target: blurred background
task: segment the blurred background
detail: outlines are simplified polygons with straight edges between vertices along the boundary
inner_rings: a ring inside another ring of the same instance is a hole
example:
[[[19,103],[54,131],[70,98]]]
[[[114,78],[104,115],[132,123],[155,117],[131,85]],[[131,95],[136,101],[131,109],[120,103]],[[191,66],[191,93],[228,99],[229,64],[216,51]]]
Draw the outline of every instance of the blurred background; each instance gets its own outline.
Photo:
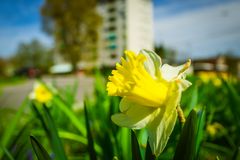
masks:
[[[193,60],[189,78],[194,85],[190,89],[183,97],[183,105],[193,108],[193,106],[203,106],[208,107],[206,129],[208,124],[208,138],[209,142],[205,147],[216,149],[215,153],[221,153],[226,159],[239,144],[236,132],[239,125],[234,125],[235,120],[231,119],[236,109],[228,110],[233,107],[240,108],[239,100],[240,89],[239,85],[240,71],[240,0],[203,0],[199,1],[191,0],[180,1],[176,0],[75,0],[68,1],[64,0],[0,0],[0,7],[0,117],[2,123],[0,127],[0,136],[6,126],[6,122],[15,112],[32,90],[34,81],[40,78],[45,82],[54,84],[65,93],[77,83],[78,87],[74,99],[74,106],[81,106],[85,95],[94,98],[96,86],[96,80],[95,75],[100,71],[104,81],[102,88],[104,93],[106,79],[126,49],[137,52],[142,49],[148,49],[153,50],[163,58],[163,62],[173,65],[179,65],[189,59]],[[225,81],[230,79],[233,90],[230,95]],[[232,103],[232,93],[237,101]],[[185,114],[189,114],[189,109],[185,109]],[[215,113],[220,114],[214,118]],[[210,142],[217,143],[212,146]],[[229,138],[233,134],[233,139]],[[206,151],[210,155],[213,153]]]
[[[193,63],[192,68],[192,72],[199,72],[203,71],[212,74],[219,72],[226,74],[230,73],[240,78],[240,23],[239,19],[240,13],[240,0],[207,0],[199,1],[189,0],[182,2],[175,0],[108,0],[74,1],[68,2],[56,0],[37,0],[33,1],[23,0],[1,0],[0,23],[0,72],[1,92],[0,102],[1,106],[14,105],[5,103],[12,93],[7,94],[9,90],[3,90],[5,84],[14,84],[20,82],[30,82],[29,78],[35,78],[41,76],[46,79],[53,75],[66,83],[70,82],[73,75],[84,73],[89,73],[97,68],[102,69],[113,68],[123,54],[126,49],[132,50],[136,52],[143,48],[153,50],[163,58],[165,62],[172,64],[178,64],[188,59],[192,59]],[[27,90],[25,85],[22,90],[19,83],[20,94],[24,97]]]

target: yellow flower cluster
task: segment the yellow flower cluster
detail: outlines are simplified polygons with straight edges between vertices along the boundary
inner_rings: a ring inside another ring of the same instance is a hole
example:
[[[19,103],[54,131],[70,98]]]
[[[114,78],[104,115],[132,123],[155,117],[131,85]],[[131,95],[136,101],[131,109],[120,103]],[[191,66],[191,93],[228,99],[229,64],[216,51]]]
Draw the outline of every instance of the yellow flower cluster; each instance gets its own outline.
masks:
[[[198,72],[197,75],[202,81],[202,82],[207,83],[212,82],[214,86],[218,86],[217,87],[222,85],[221,77],[222,78],[226,80],[228,77],[227,73],[223,73],[209,72]]]

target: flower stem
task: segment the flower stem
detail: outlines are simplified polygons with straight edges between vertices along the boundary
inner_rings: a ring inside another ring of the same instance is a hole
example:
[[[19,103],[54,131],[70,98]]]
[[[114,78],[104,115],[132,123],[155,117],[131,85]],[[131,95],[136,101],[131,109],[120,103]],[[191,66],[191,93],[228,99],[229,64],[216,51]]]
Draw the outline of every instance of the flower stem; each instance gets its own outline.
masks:
[[[178,118],[180,122],[182,125],[183,126],[186,120],[182,109],[181,108],[179,104],[176,109],[177,109]]]

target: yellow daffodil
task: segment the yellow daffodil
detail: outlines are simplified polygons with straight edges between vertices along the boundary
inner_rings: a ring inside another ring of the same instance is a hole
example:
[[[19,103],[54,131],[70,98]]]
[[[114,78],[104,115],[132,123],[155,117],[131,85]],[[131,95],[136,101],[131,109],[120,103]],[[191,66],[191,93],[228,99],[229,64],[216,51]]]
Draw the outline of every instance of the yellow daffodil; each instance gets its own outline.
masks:
[[[41,103],[45,103],[49,102],[52,98],[53,97],[52,93],[42,84],[40,83],[36,83],[35,82],[33,91],[30,95],[30,98],[35,100]]]
[[[107,91],[110,96],[121,96],[122,98],[120,105],[120,112],[111,117],[113,122],[120,126],[136,129],[146,128],[149,136],[150,147],[155,155],[157,156],[162,152],[165,147],[176,122],[177,114],[176,108],[180,101],[182,91],[189,87],[191,83],[185,79],[186,70],[190,67],[190,60],[186,63],[180,66],[174,67],[167,64],[162,65],[160,57],[154,52],[146,50],[141,50],[139,54],[129,51],[125,51],[126,58],[121,58],[121,64],[117,63],[116,66],[116,70],[113,70],[111,75],[107,84]]]
[[[215,122],[212,124],[207,125],[207,128],[206,129],[209,135],[212,137],[216,136],[217,133],[220,133],[221,129],[222,131],[224,127],[219,123],[217,122]]]

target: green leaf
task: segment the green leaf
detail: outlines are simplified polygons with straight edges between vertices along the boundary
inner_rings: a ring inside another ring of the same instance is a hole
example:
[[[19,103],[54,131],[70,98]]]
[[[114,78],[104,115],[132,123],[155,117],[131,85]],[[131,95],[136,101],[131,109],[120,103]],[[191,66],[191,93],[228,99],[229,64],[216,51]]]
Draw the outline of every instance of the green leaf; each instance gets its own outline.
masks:
[[[73,83],[73,85],[67,85],[62,89],[60,91],[60,95],[61,97],[67,105],[67,106],[73,106],[74,102],[75,102],[75,98],[78,90],[78,83],[79,85],[78,79],[75,79]],[[72,107],[68,107],[70,108]]]
[[[32,136],[30,136],[31,143],[34,151],[38,159],[39,160],[51,160],[51,159],[47,152],[43,147],[37,140],[37,139]]]
[[[177,145],[176,151],[174,156],[174,160],[180,160],[178,159],[185,160],[194,160],[194,159],[196,156],[196,146],[197,140],[198,124],[198,119],[197,114],[195,110],[192,110],[189,115],[183,128],[179,141]]]
[[[131,139],[132,153],[132,160],[142,160],[142,157],[141,156],[139,144],[136,136],[133,130],[131,130]]]
[[[237,148],[234,153],[232,159],[233,160],[239,160],[240,158],[240,146],[238,147]]]
[[[154,154],[153,156],[150,146],[149,141],[148,139],[147,144],[145,155],[145,160],[155,160],[156,158]]]
[[[51,116],[51,115],[48,110],[48,109],[45,105],[43,106],[44,116],[46,119],[45,123],[48,125],[50,133],[49,132],[49,137],[52,141],[53,147],[53,149],[56,155],[56,158],[60,160],[67,160],[67,158],[65,154],[63,145],[60,138],[59,137],[57,128],[52,117]]]
[[[233,116],[234,116],[236,122],[235,123],[238,127],[238,131],[240,131],[240,108],[238,107],[240,103],[240,96],[239,96],[237,91],[231,84],[231,83],[224,81],[223,81],[228,91],[228,97],[230,101],[230,105],[229,105]]]
[[[12,120],[9,124],[8,128],[5,130],[1,139],[1,145],[6,148],[7,148],[7,146],[12,136],[16,131],[17,130],[15,130],[18,123],[20,119],[21,118],[25,108],[27,105],[27,101],[28,103],[27,99],[25,99],[22,104],[19,108],[16,114]],[[3,153],[1,149],[0,152],[0,158],[1,158]]]
[[[193,86],[193,90],[191,94],[191,98],[187,107],[185,110],[185,112],[186,114],[184,115],[188,115],[193,108],[197,105],[198,99],[198,86],[196,84]]]
[[[204,142],[203,145],[202,145],[205,150],[214,151],[216,153],[223,154],[227,156],[227,157],[231,157],[232,155],[232,149],[228,148],[230,147],[223,146],[216,144],[208,142]]]
[[[34,110],[37,115],[37,116],[40,120],[48,138],[52,147],[53,151],[55,154],[56,159],[61,160],[67,160],[67,158],[64,151],[64,148],[58,134],[58,132],[54,122],[48,110],[45,105],[42,106],[43,110],[43,115],[41,115],[41,114],[34,104],[32,106]]]
[[[10,152],[4,147],[2,147],[2,149],[6,156],[9,160],[14,160],[14,159]]]
[[[62,130],[58,130],[59,137],[62,139],[65,139],[75,141],[84,145],[87,145],[88,144],[87,139],[87,138],[77,134],[70,132]],[[44,130],[39,129],[35,129],[32,131],[32,135],[33,134],[37,136],[43,136],[41,137],[45,136],[44,131]],[[100,153],[98,154],[102,153],[102,148],[97,144],[94,145],[94,146],[97,153]]]
[[[86,130],[84,126],[83,126],[77,117],[72,110],[68,109],[70,108],[64,104],[64,102],[59,98],[61,97],[57,97],[57,96],[53,98],[53,101],[56,107],[58,107],[61,111],[65,113],[65,114],[69,119],[71,122],[69,123],[72,123],[80,132],[83,136],[86,136]]]
[[[94,147],[94,143],[91,132],[89,122],[88,114],[87,109],[86,102],[84,102],[84,108],[85,120],[87,131],[88,147],[89,155],[91,160],[97,160],[96,151],[95,153]]]
[[[198,159],[199,154],[200,150],[201,147],[200,147],[203,137],[204,132],[205,118],[205,109],[202,110],[201,110],[197,113],[197,117],[198,121],[197,126],[196,141],[196,144],[195,148],[196,152],[195,159]]]
[[[131,147],[130,141],[131,143],[131,138],[130,134],[131,135],[128,128],[120,128],[117,134],[117,141],[120,143],[118,143],[120,148],[119,152],[119,156],[123,156],[121,157],[118,158],[120,159],[129,159],[129,151],[131,150],[130,145]]]
[[[26,153],[29,149],[30,145],[29,138],[29,131],[31,124],[33,121],[31,118],[26,124],[17,131],[16,130],[17,134],[11,137],[11,140],[8,145],[8,151],[11,151],[11,155],[15,158],[13,159],[26,159],[27,157]]]

